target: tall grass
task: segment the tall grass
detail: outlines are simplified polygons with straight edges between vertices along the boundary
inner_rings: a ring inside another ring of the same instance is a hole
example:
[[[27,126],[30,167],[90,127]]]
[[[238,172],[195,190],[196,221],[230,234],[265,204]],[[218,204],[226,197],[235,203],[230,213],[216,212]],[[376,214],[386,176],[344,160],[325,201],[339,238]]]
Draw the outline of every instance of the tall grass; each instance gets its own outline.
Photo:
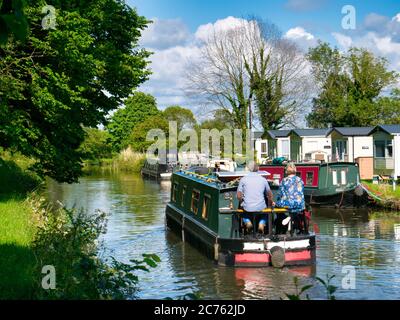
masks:
[[[112,159],[101,159],[94,161],[85,161],[85,170],[90,171],[94,169],[99,169],[113,171],[121,171],[137,173],[140,172],[146,158],[146,154],[135,152],[129,147],[122,151]]]

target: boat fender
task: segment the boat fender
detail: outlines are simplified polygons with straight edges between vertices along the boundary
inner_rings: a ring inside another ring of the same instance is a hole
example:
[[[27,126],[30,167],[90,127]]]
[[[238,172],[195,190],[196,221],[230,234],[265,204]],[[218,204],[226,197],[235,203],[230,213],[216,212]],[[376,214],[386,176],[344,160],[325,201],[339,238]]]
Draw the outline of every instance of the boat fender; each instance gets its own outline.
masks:
[[[220,247],[218,243],[216,242],[214,245],[214,260],[217,261],[219,260],[219,249]]]
[[[270,249],[271,261],[273,267],[276,268],[283,268],[285,264],[285,251],[282,247],[278,246],[275,246]]]
[[[362,186],[360,185],[358,185],[355,189],[354,191],[355,195],[359,197],[363,196],[364,192],[364,190]]]
[[[185,242],[185,230],[184,232],[185,224],[185,216],[183,216],[182,221],[182,231],[181,229],[182,235],[182,242]]]

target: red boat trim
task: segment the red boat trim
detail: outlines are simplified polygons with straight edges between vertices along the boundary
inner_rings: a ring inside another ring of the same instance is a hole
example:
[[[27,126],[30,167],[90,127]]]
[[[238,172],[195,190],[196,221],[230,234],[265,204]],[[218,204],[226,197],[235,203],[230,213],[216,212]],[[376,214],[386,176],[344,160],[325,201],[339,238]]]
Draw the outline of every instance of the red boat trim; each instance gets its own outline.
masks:
[[[258,253],[246,253],[242,254],[235,254],[235,263],[269,263],[270,261],[270,255],[267,253],[262,253],[264,254]]]
[[[285,260],[289,262],[292,261],[296,261],[309,260],[312,258],[311,253],[309,250],[303,250],[305,251],[291,252],[286,252],[285,255]]]

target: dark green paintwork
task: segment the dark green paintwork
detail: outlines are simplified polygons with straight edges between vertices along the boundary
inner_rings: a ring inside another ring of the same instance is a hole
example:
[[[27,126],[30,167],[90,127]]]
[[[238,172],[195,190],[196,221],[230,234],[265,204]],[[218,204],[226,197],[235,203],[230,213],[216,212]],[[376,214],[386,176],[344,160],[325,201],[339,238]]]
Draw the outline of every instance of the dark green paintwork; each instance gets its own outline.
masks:
[[[225,194],[229,192],[232,199],[233,207],[237,209],[238,203],[236,196],[236,188],[227,188],[222,184],[211,182],[211,183],[182,172],[177,172],[172,175],[171,198],[170,206],[175,207],[204,225],[217,234],[222,238],[231,238],[232,219],[232,215],[222,214],[219,213],[219,209],[221,208],[230,206],[231,200],[225,200]],[[194,214],[191,210],[192,193],[195,189],[200,192],[199,204],[198,209],[198,214]],[[204,200],[206,196],[210,196],[210,205],[208,213],[208,219],[203,219],[202,214],[203,206],[205,205]],[[182,200],[183,190],[186,186],[186,190],[184,198]],[[174,192],[176,193],[174,197]]]

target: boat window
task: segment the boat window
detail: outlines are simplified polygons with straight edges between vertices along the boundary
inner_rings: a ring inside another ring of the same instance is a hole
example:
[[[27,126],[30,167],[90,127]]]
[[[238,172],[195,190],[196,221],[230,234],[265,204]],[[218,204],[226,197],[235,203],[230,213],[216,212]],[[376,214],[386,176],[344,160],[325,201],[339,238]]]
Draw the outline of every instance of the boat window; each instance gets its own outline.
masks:
[[[174,202],[178,201],[177,200],[178,184],[176,183],[174,183],[172,189],[172,201]]]
[[[185,207],[185,199],[186,191],[187,187],[185,186],[184,185],[182,189],[181,202],[181,206],[184,207]]]
[[[209,212],[210,212],[211,198],[209,195],[205,194],[204,197],[203,201],[202,214],[202,218],[206,220],[208,220]]]
[[[191,211],[195,214],[197,215],[198,213],[199,202],[200,196],[200,192],[196,190],[193,190],[192,194],[191,207]]]
[[[341,172],[341,183],[342,185],[346,185],[347,183],[347,179],[346,172],[347,171],[343,170]]]
[[[337,185],[338,183],[337,175],[337,171],[335,170],[333,170],[332,173],[332,177],[333,185]]]
[[[310,186],[313,185],[314,176],[314,172],[307,172],[306,177],[306,185]]]

